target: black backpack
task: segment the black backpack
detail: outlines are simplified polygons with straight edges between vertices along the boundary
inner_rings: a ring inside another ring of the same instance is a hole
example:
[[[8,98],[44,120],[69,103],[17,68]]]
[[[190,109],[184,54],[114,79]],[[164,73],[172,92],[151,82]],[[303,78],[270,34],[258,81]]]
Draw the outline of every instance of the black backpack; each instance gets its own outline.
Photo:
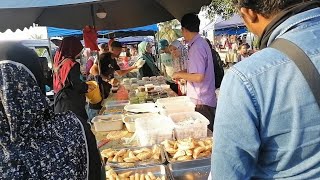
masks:
[[[224,75],[223,63],[218,52],[217,52],[213,49],[211,49],[213,61],[215,76],[215,86],[216,88],[220,88],[221,83]]]

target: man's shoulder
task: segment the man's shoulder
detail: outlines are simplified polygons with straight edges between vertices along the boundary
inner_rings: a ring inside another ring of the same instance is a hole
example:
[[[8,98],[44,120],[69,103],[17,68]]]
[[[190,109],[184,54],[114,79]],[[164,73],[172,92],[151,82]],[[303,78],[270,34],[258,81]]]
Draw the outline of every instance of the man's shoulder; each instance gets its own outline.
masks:
[[[275,49],[271,48],[266,48],[253,54],[249,57],[240,62],[235,65],[234,66],[234,70],[250,79],[260,75],[260,74],[267,73],[276,69],[280,69],[284,67],[281,67],[287,63],[291,63],[290,59],[284,54]]]

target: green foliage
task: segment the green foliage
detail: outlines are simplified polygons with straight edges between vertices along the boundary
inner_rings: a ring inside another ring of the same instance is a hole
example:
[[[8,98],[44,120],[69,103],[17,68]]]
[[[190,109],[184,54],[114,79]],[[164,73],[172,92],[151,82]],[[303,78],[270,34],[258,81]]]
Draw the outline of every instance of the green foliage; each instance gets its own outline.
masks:
[[[228,18],[232,16],[235,12],[236,14],[236,9],[232,3],[232,0],[212,0],[211,4],[208,6],[203,7],[203,9],[206,13],[206,18],[213,19],[214,19],[216,14],[220,15],[224,18]]]
[[[159,32],[157,33],[157,37],[160,39],[166,39],[170,43],[175,40],[181,37],[182,35],[180,28],[180,24],[178,20],[175,19],[170,21],[164,22],[158,24],[159,26]]]

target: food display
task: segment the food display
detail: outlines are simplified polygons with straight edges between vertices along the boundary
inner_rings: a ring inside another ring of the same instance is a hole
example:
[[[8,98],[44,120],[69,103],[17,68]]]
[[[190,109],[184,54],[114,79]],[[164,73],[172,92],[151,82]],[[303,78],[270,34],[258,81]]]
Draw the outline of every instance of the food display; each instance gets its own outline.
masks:
[[[160,146],[159,145],[155,145],[151,147],[146,147],[133,149],[129,149],[125,148],[121,149],[111,149],[113,148],[106,149],[101,152],[101,156],[106,160],[107,164],[113,167],[122,168],[136,167],[137,166],[149,164],[160,164],[164,161],[163,152]]]
[[[190,137],[197,138],[195,139],[203,138],[207,137],[207,127],[210,123],[208,119],[204,116],[201,114],[197,112],[184,112],[182,113],[177,113],[169,115],[169,116],[174,123],[175,125],[175,130],[174,128],[176,140],[177,139],[184,139]]]
[[[111,179],[118,180],[169,180],[170,175],[167,174],[167,169],[165,166],[161,165],[155,165],[157,166],[140,167],[136,168],[132,168],[120,170],[115,170],[110,167],[106,168],[106,176],[107,180],[113,180]]]
[[[166,140],[161,143],[162,144],[170,162],[183,161],[188,161],[202,158],[206,158],[211,156],[212,148],[212,139],[207,138],[209,139],[198,140],[190,138],[186,139],[175,141]]]
[[[123,128],[123,124],[122,119],[123,119],[123,115],[119,114],[115,115],[103,115],[94,117],[92,120],[93,126],[94,124],[95,131],[109,131],[120,130]]]

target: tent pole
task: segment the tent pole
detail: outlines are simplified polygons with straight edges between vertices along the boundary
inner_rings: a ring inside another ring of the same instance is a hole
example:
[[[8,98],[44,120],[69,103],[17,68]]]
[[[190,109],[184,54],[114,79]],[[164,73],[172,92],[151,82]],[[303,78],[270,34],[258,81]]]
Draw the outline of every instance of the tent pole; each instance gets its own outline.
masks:
[[[95,16],[94,7],[92,3],[90,6],[91,12],[92,21],[92,25],[95,29],[96,24],[95,20]]]

